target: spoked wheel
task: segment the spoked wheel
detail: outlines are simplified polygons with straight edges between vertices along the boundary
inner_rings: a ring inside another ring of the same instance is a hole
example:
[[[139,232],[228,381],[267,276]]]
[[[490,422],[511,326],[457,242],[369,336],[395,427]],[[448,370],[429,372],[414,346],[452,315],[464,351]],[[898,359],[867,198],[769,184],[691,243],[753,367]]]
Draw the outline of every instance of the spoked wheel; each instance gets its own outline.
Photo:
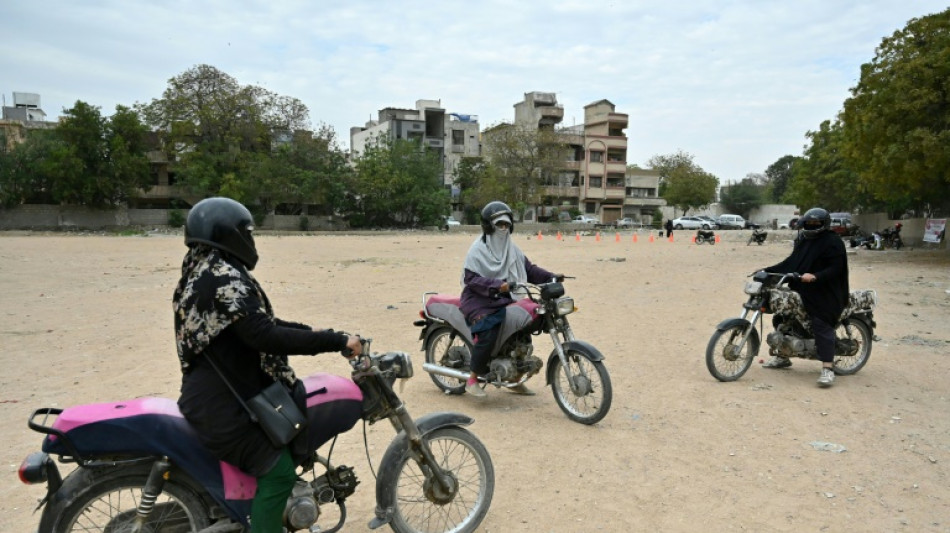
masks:
[[[83,532],[124,533],[133,531],[137,508],[142,498],[142,489],[147,479],[150,467],[121,467],[109,470],[80,468],[67,479],[63,490],[70,492],[72,496],[47,505],[41,520],[40,530],[58,533]],[[151,533],[188,533],[200,530],[210,525],[209,511],[201,500],[188,488],[168,479],[141,531]]]
[[[448,491],[423,473],[418,464],[406,451],[398,468],[398,474],[384,490],[395,491],[395,511],[390,526],[398,533],[467,533],[475,531],[486,515],[492,499],[494,487],[494,470],[489,454],[482,443],[469,431],[456,427],[446,427],[429,432],[425,438],[437,462],[453,481]]]
[[[758,353],[760,344],[758,332],[750,325],[735,324],[723,330],[717,330],[709,341],[706,352],[706,362],[709,372],[718,380],[727,382],[739,379],[749,368]],[[739,346],[745,336],[746,328],[752,328],[744,345]]]
[[[836,346],[834,362],[834,373],[841,375],[849,375],[857,373],[866,363],[870,356],[872,345],[872,335],[868,326],[860,320],[849,320],[843,321],[836,329]]]
[[[432,332],[426,351],[426,363],[435,364],[467,372],[470,371],[471,350],[462,336],[457,334],[452,338],[453,330],[447,327],[442,327]],[[434,374],[429,374],[432,381],[442,390],[450,394],[462,394],[465,390],[465,380]]]
[[[570,350],[565,354],[568,363],[571,377],[566,372],[559,357],[554,357],[550,371],[552,378],[552,390],[557,404],[570,419],[583,424],[592,425],[603,419],[609,411],[612,401],[612,385],[603,361],[595,361],[583,352]]]

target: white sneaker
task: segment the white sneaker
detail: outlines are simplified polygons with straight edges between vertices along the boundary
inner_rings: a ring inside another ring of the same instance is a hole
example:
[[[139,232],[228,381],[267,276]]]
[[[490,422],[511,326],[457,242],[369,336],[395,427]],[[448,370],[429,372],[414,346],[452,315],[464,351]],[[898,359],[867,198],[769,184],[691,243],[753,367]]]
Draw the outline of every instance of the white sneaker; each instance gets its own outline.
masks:
[[[825,387],[829,387],[833,385],[835,379],[835,375],[833,369],[823,367],[817,382],[820,386]]]
[[[786,368],[792,366],[792,362],[788,358],[776,356],[773,356],[761,366],[765,368]]]
[[[466,393],[475,397],[484,397],[487,395],[478,381],[471,383],[467,383],[465,389]]]

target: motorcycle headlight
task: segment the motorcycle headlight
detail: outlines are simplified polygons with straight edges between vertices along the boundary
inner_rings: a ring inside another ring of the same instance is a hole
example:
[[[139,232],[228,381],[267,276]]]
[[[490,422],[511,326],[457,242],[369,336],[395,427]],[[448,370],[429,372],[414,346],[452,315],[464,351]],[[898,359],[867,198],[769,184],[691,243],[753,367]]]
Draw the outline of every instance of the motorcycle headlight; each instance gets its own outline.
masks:
[[[556,301],[555,309],[558,316],[563,316],[571,313],[576,310],[573,298],[569,297],[563,297]]]
[[[381,372],[391,372],[392,377],[399,379],[405,379],[413,377],[413,370],[410,355],[405,352],[388,352],[380,356],[377,363]]]
[[[761,293],[762,287],[762,283],[757,281],[750,281],[752,282],[747,282],[745,286],[744,291],[747,295],[756,295]]]

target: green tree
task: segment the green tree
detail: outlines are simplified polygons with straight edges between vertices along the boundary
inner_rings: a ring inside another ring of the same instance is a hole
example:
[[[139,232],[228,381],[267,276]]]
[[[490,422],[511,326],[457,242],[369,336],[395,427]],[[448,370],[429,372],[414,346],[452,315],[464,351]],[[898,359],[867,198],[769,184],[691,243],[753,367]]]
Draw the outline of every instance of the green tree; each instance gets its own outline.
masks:
[[[781,203],[785,201],[784,197],[789,186],[793,173],[794,165],[802,158],[790,155],[785,155],[770,165],[765,171],[768,187],[767,197],[773,202],[777,203]]]
[[[483,177],[482,185],[503,196],[497,196],[491,199],[503,199],[516,210],[522,211],[527,208],[540,205],[544,196],[544,187],[554,183],[564,168],[565,154],[569,148],[563,137],[551,128],[536,128],[507,124],[501,124],[485,130],[483,144],[486,159],[490,162]]]
[[[713,175],[706,172],[699,166],[694,163],[692,155],[682,151],[673,154],[652,156],[647,164],[652,168],[659,171],[660,181],[660,195],[671,205],[679,209],[685,214],[688,210],[705,206],[715,201],[719,180]]]
[[[469,158],[463,158],[454,173],[454,181],[460,190],[460,202],[463,206],[462,210],[468,223],[478,223],[478,214],[482,206],[492,201],[499,199],[508,203],[515,203],[516,195],[509,181],[502,178],[500,170],[491,162],[480,157],[473,157]]]
[[[138,106],[149,125],[160,132],[165,149],[182,185],[189,187],[195,193],[209,195],[230,191],[235,194],[246,194],[256,189],[252,181],[252,168],[261,169],[263,154],[269,154],[277,136],[310,127],[306,106],[296,99],[280,96],[259,87],[240,85],[234,78],[210,65],[198,65],[171,79],[162,97]],[[257,199],[245,198],[248,202]]]
[[[352,192],[353,204],[349,222],[356,226],[373,226],[377,227],[431,225],[437,224],[449,203],[449,192],[441,185],[442,163],[436,153],[425,148],[417,141],[398,139],[391,141],[381,137],[376,143],[370,144],[356,162],[356,173]]]
[[[720,196],[720,202],[730,213],[734,213],[742,216],[748,218],[751,211],[763,204],[764,186],[756,182],[755,177],[748,177],[735,184],[723,187]]]
[[[821,123],[818,131],[809,131],[806,135],[810,142],[805,148],[804,157],[793,165],[793,174],[786,192],[786,197],[803,210],[816,206],[820,206],[830,211],[849,211],[861,205],[864,196],[857,175],[842,154],[842,127],[840,122],[831,123],[827,120]]]
[[[841,146],[850,168],[855,169],[871,194],[893,208],[930,205],[950,206],[950,73],[950,8],[940,13],[910,20],[904,28],[883,39],[870,63],[862,65],[860,79],[845,102],[841,118],[844,124],[844,135]]]

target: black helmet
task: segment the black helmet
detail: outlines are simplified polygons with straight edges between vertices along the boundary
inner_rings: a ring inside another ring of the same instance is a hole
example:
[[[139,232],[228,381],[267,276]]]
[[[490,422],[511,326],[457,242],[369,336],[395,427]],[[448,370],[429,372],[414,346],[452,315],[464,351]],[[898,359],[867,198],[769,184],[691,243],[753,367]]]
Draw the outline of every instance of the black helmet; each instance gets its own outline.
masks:
[[[481,212],[481,226],[485,235],[490,235],[495,232],[494,224],[495,220],[502,216],[507,216],[511,223],[511,227],[510,231],[513,232],[514,228],[513,215],[509,206],[503,202],[499,201],[492,201],[484,206]]]
[[[212,197],[198,202],[189,212],[185,226],[185,245],[205,244],[233,255],[245,265],[248,270],[253,270],[258,260],[258,256],[252,234],[253,220],[251,213],[244,205],[232,199],[223,197]]]
[[[830,229],[831,219],[829,212],[821,208],[811,208],[801,218],[798,223],[801,230],[802,236],[806,239],[813,239],[822,233]]]

